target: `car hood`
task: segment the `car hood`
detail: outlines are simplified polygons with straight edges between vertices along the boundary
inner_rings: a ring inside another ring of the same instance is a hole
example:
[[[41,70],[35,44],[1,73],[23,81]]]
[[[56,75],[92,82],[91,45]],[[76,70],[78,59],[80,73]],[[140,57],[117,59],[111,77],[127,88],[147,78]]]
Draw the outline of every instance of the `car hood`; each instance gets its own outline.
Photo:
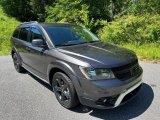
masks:
[[[97,42],[95,43],[85,44],[77,45],[62,47],[58,48],[58,51],[80,60],[81,60],[88,63],[92,66],[98,68],[102,68],[104,67],[109,68],[118,66],[127,64],[132,62],[136,60],[137,60],[137,58],[135,54],[131,51],[124,48],[121,48],[117,46],[106,43],[101,42]]]

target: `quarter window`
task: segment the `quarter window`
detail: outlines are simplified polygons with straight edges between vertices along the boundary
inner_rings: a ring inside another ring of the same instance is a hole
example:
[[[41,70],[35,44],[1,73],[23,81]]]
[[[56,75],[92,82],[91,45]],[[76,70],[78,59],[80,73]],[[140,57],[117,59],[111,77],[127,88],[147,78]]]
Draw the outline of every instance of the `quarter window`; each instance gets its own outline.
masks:
[[[16,29],[13,34],[13,37],[18,38],[19,32],[21,30],[17,29]]]

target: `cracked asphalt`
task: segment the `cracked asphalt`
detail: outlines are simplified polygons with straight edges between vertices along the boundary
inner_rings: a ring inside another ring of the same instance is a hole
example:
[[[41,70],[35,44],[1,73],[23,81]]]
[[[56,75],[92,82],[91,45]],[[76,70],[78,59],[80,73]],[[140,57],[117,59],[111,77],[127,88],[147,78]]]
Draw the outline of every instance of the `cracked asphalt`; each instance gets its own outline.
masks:
[[[39,79],[28,73],[22,74],[16,72],[13,65],[12,61],[11,56],[2,56],[0,59],[0,120],[94,120],[98,119],[115,120],[126,120],[130,119],[143,120],[160,120],[160,64],[155,64],[140,62],[141,66],[142,66],[144,71],[143,78],[143,84],[142,88],[136,97],[131,101],[124,105],[114,109],[107,110],[103,110],[95,109],[91,108],[88,112],[83,112],[83,106],[79,106],[71,110],[66,109],[61,106],[57,101],[49,85]]]

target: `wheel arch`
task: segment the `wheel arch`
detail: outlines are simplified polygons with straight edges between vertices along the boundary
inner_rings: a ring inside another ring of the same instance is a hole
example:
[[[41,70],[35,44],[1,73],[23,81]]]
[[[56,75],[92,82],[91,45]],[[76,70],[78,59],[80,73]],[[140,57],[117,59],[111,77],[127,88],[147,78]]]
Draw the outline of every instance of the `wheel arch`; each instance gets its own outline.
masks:
[[[13,47],[11,51],[11,55],[13,58],[13,54],[16,53],[16,49]]]
[[[14,46],[11,50],[11,55],[13,56],[14,53],[17,53],[18,56],[20,57],[20,56],[16,48]]]
[[[53,76],[56,72],[61,72],[68,76],[72,81],[72,77],[70,76],[75,75],[76,75],[76,74],[72,68],[71,67],[71,66],[66,63],[62,61],[55,61],[57,62],[53,62],[50,64],[49,65],[47,69],[47,77],[50,84],[51,85],[52,84],[52,80]]]

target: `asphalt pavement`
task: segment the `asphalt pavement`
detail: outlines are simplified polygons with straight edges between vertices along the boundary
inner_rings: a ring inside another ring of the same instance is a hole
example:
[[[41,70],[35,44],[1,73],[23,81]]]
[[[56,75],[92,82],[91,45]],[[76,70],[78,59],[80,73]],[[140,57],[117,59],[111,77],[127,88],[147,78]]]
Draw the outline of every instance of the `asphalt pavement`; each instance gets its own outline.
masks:
[[[106,110],[102,110],[90,108],[91,109],[87,112],[82,111],[85,109],[82,105],[70,110],[64,108],[58,103],[50,86],[44,82],[39,79],[28,73],[22,74],[16,72],[13,65],[12,61],[11,56],[2,56],[0,59],[0,120],[94,120],[98,119],[115,120],[126,120],[130,119],[141,120],[160,120],[160,64],[155,64],[140,62],[141,66],[142,66],[144,71],[143,80],[143,84],[142,88],[136,97],[131,101],[124,105],[117,108]]]

